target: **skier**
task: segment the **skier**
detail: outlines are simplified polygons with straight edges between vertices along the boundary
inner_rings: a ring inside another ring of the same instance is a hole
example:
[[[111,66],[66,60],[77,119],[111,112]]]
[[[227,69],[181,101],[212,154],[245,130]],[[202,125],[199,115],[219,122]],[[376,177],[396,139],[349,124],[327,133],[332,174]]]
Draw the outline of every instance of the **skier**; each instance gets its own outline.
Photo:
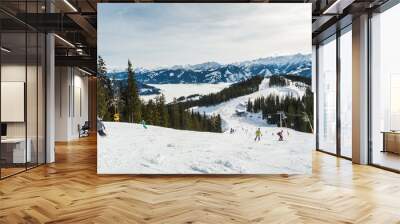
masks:
[[[101,136],[106,136],[105,129],[106,129],[104,124],[103,123],[101,118],[97,117],[97,126],[98,134]]]
[[[258,141],[256,140],[260,141],[260,138],[262,134],[261,135],[261,131],[259,127],[256,132],[256,136],[254,140],[254,141]]]
[[[279,131],[277,134],[279,137],[278,141],[283,141],[283,130]]]
[[[114,116],[114,122],[119,122],[120,121],[120,117],[119,113],[115,113]]]
[[[147,129],[146,123],[143,119],[141,122],[141,123],[143,127],[143,128]]]

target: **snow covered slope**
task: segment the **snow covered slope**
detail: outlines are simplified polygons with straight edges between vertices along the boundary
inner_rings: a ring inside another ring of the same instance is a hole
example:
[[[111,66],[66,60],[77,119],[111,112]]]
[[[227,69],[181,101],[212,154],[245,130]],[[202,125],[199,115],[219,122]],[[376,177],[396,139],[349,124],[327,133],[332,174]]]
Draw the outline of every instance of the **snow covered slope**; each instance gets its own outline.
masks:
[[[274,134],[279,130],[273,127],[262,127],[263,136],[260,142],[254,142],[254,129],[238,129],[234,134],[185,131],[153,126],[149,126],[146,130],[140,124],[105,122],[108,135],[104,137],[98,137],[98,174],[238,174],[242,173],[249,174],[287,174],[307,173],[311,172],[311,162],[312,136],[309,134],[291,131],[286,141],[279,142]]]
[[[232,83],[224,83],[210,84],[204,83],[206,84],[148,84],[148,85],[160,90],[160,93],[164,94],[167,103],[172,102],[174,98],[185,97],[189,96],[194,94],[205,95],[218,92],[227,87]],[[160,94],[154,95],[142,95],[140,96],[143,100],[148,101],[149,99],[153,99]]]
[[[311,152],[315,147],[313,134],[300,132],[289,129],[276,127],[269,125],[262,119],[261,114],[249,113],[245,112],[248,99],[253,99],[260,96],[266,96],[270,94],[300,96],[304,95],[304,89],[292,81],[289,86],[281,87],[269,87],[269,78],[265,78],[261,84],[258,92],[233,99],[215,106],[192,108],[194,110],[211,114],[220,114],[222,119],[224,133],[197,132],[150,126],[146,129],[137,124],[105,122],[108,134],[106,137],[98,137],[98,173],[103,174],[211,174],[236,174],[240,173],[253,174],[295,174],[311,172]],[[255,132],[259,127],[263,135],[260,142],[254,142]],[[279,141],[276,133],[284,129],[284,141]],[[236,129],[234,133],[230,134],[230,128]],[[239,117],[238,111],[243,112]]]
[[[236,112],[245,112],[247,103],[249,99],[253,101],[255,99],[262,96],[266,97],[272,94],[278,96],[283,97],[287,96],[300,97],[304,96],[307,85],[297,82],[293,82],[289,80],[290,85],[281,87],[279,86],[274,86],[270,87],[269,82],[269,78],[264,78],[259,87],[259,91],[254,93],[233,99],[215,106],[201,107],[196,107],[191,110],[197,111],[201,113],[205,113],[209,115],[215,115],[219,114],[221,116],[223,123],[223,130],[227,130],[231,128],[238,129],[244,128],[247,129],[253,129],[257,127],[261,127],[266,125],[266,121],[261,119],[261,114],[245,113],[245,116],[238,116]]]
[[[290,84],[286,86],[273,86],[271,87],[269,82],[271,78],[264,78],[260,85],[259,86],[259,93],[263,96],[267,96],[273,94],[277,96],[283,97],[287,96],[298,97],[303,97],[306,91],[307,85],[301,82],[296,82],[286,79],[285,80]],[[254,96],[249,96],[252,97]]]

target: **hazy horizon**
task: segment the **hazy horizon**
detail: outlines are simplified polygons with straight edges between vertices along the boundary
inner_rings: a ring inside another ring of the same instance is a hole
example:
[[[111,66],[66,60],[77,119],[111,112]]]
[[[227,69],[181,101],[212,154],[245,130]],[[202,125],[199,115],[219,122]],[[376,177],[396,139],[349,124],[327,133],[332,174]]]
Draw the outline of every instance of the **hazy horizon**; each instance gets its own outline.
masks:
[[[161,66],[152,68],[148,68],[135,66],[135,64],[131,61],[134,69],[156,70],[158,69],[169,68],[177,66],[181,66],[183,67],[187,66],[191,66],[208,63],[217,63],[221,65],[233,64],[248,61],[252,61],[261,59],[270,58],[292,56],[298,54],[300,54],[306,56],[310,56],[311,58],[311,53],[294,53],[296,54],[277,55],[269,56],[261,58],[247,59],[249,60],[230,62],[226,63],[222,63],[215,61],[207,61],[195,64],[184,64],[178,65],[180,64],[169,66]],[[118,71],[118,72],[127,70],[128,62],[129,59],[127,59],[125,68],[119,69],[108,69],[108,71]],[[98,56],[100,56],[104,59],[105,58],[101,55]],[[107,66],[107,61],[105,61],[106,63]]]

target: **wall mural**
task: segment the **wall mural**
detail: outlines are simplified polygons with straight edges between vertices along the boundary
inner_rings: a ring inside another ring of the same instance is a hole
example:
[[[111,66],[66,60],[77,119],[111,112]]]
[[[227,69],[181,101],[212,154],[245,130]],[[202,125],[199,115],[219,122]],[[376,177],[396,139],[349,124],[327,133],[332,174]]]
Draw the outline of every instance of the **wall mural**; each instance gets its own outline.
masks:
[[[311,152],[315,148],[314,125],[314,100],[311,73],[311,4],[162,4],[137,4],[133,3],[113,4],[101,3],[98,7],[98,130],[98,174],[290,174],[311,172]]]

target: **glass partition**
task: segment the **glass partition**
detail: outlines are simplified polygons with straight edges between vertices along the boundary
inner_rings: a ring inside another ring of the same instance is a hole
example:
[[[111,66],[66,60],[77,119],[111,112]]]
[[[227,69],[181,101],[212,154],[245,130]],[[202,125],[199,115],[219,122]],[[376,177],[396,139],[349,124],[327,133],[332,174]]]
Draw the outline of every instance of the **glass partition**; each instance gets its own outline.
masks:
[[[1,49],[0,66],[0,88],[1,92],[0,103],[1,138],[0,151],[0,178],[4,178],[36,166],[45,163],[45,62],[46,55],[45,48],[46,41],[45,35],[32,27],[17,20],[11,16],[0,12],[0,45]],[[1,1],[0,7],[20,13],[41,13],[43,10],[44,1],[6,1],[8,2]]]
[[[372,150],[370,159],[373,164],[384,167],[396,170],[400,170],[400,102],[399,98],[400,94],[400,72],[399,59],[398,55],[400,51],[400,34],[398,31],[398,23],[400,20],[400,5],[397,5],[392,8],[380,14],[374,15],[371,20],[372,48],[372,58],[371,89],[371,109],[370,113]]]
[[[1,65],[1,122],[2,129],[1,144],[2,178],[26,170],[26,162],[30,162],[30,151],[25,150],[27,146],[26,135],[27,131],[26,120],[26,108],[25,104],[26,94],[26,80],[27,70],[26,63],[27,57],[26,40],[26,32],[6,33],[1,33],[1,44],[2,48]]]
[[[39,165],[45,163],[46,158],[45,147],[46,149],[45,140],[45,126],[46,122],[45,111],[45,103],[46,95],[45,97],[46,92],[45,90],[46,86],[45,81],[46,81],[45,74],[46,56],[45,47],[46,43],[45,34],[41,33],[38,33],[38,56],[37,73],[38,71],[37,78],[37,104],[38,102],[37,109],[37,127],[38,131],[37,136],[37,161]]]
[[[318,142],[319,150],[325,151],[331,153],[336,153],[336,96],[337,92],[336,85],[336,76],[337,78],[336,69],[336,36],[333,36],[324,43],[319,46],[318,51],[318,114]]]
[[[38,59],[38,47],[37,49],[38,41],[38,37],[37,33],[33,32],[28,32],[27,35],[27,83],[26,103],[27,105],[26,109],[27,111],[27,151],[30,151],[29,155],[30,157],[27,164],[27,168],[33,167],[37,165],[37,160],[38,156],[37,151],[38,141],[37,137],[38,127],[38,98],[38,90],[37,86],[38,82],[38,65],[37,67]]]

